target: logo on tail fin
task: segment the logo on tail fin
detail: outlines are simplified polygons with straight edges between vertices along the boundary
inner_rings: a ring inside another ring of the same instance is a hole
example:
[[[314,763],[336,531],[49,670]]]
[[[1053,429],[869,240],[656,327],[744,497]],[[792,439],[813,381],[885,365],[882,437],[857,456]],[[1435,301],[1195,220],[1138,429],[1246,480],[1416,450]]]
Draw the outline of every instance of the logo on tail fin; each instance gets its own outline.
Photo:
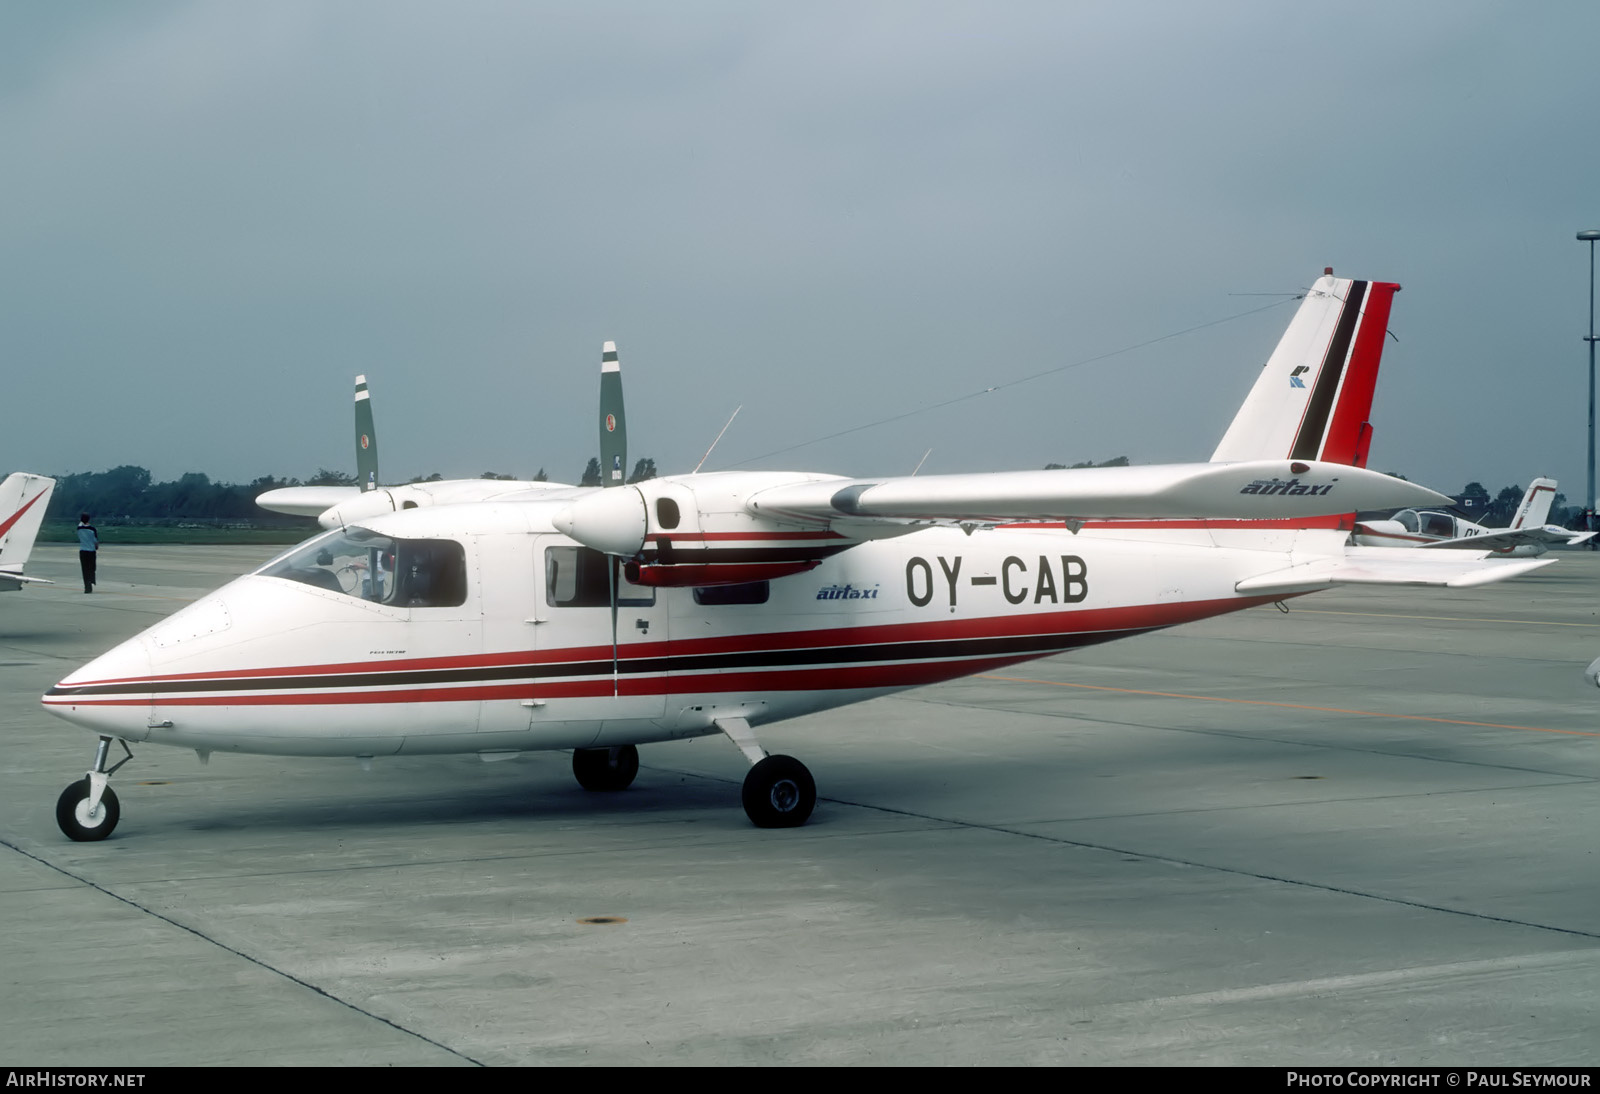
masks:
[[[1291,373],[1289,378],[1290,386],[1294,388],[1304,389],[1305,385],[1300,378],[1300,374],[1309,371],[1309,367],[1303,365],[1295,368]]]

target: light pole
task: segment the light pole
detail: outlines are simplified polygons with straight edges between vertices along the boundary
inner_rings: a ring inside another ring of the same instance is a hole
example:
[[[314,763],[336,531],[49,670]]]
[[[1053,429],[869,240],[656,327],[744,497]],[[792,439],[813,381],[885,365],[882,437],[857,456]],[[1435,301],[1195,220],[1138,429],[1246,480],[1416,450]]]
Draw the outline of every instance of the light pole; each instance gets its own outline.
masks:
[[[1576,238],[1580,241],[1588,241],[1590,246],[1589,330],[1586,340],[1589,350],[1588,390],[1588,430],[1586,516],[1586,530],[1593,530],[1596,503],[1595,488],[1595,349],[1596,345],[1595,326],[1595,242],[1600,239],[1600,230],[1584,230],[1577,233]]]

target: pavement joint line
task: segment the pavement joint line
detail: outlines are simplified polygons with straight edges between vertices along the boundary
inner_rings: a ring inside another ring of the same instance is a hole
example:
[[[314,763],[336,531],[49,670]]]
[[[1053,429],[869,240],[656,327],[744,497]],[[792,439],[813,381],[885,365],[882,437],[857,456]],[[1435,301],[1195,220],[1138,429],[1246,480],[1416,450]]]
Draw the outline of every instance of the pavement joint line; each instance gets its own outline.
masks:
[[[1341,642],[1244,637],[1236,635],[1190,634],[1160,632],[1144,636],[1143,641],[1150,643],[1166,640],[1200,641],[1246,645],[1263,645],[1279,649],[1325,650],[1331,648],[1372,653],[1405,653],[1437,658],[1472,657],[1469,653],[1440,649],[1420,650],[1413,646],[1375,644],[1369,641],[1355,641]],[[1502,660],[1538,664],[1573,664],[1569,658],[1557,657],[1517,656],[1508,654]],[[1252,678],[1243,673],[1234,673],[1239,679]]]
[[[173,927],[286,980],[349,1010],[444,1051],[475,1066],[488,1065],[424,1034],[407,1028],[392,1020],[367,1010],[321,987],[218,940],[197,929],[152,909],[14,844],[0,837],[0,845],[84,886]]]
[[[1576,778],[1565,783],[1539,783],[1484,787],[1469,787],[1417,793],[1403,793],[1349,797],[1323,797],[1293,800],[1135,812],[1031,818],[1026,823],[1035,824],[1078,823],[1168,816],[1172,817],[1283,808],[1301,808],[1328,805],[1389,801],[1413,798],[1425,798],[1563,787],[1594,781]]]
[[[1359,748],[1347,744],[1322,741],[1304,741],[1194,726],[1181,727],[1090,716],[1081,713],[1031,710],[970,704],[943,699],[921,698],[901,695],[886,697],[890,700],[928,703],[966,710],[1003,710],[1012,714],[1148,730],[1156,732],[1184,733],[1260,743],[1270,743],[1310,749],[1350,752],[1394,758],[1399,757],[1426,762],[1456,764],[1465,766],[1569,778],[1579,781],[1594,782],[1600,777],[1501,763],[1493,763],[1456,757],[1421,755],[1375,748]]]
[[[1488,728],[1495,728],[1600,738],[1600,732],[1568,730],[1406,714],[1377,712],[1274,701],[1231,698],[1077,683],[1002,676],[990,674],[979,674],[974,678],[994,681],[1111,692],[1145,696],[1275,707],[1309,711]]]
[[[1594,961],[1598,950],[1586,948],[1562,950],[1380,970],[1295,981],[1283,981],[1236,988],[1163,996],[1108,1004],[1097,1013],[1137,1013],[1176,1006],[1212,1006],[1358,991],[1412,982],[1421,979],[1559,967],[1574,960]]]
[[[837,799],[818,798],[823,800],[864,809],[946,823],[956,827],[1020,837],[1058,845],[1135,857],[1146,860],[1212,871],[1324,892],[1332,893],[1462,917],[1523,927],[1600,941],[1600,932],[1557,926],[1430,903],[1340,886],[1157,853],[1029,831],[1004,825],[942,818],[909,810]]]
[[[1451,907],[1344,887],[1201,861],[1035,832],[1005,825],[968,821],[909,810],[818,795],[818,801],[911,818],[958,829],[984,831],[1036,840],[1057,845],[1131,856],[1147,860],[1213,871],[1325,892],[1333,893],[1463,917],[1600,940],[1600,932],[1557,926]]]
[[[1480,622],[1501,625],[1510,624],[1589,628],[1600,628],[1600,622],[1584,623],[1508,618],[1474,617],[1456,617],[1391,613],[1342,611],[1326,609],[1294,608],[1290,614],[1318,614],[1411,620],[1458,622]]]

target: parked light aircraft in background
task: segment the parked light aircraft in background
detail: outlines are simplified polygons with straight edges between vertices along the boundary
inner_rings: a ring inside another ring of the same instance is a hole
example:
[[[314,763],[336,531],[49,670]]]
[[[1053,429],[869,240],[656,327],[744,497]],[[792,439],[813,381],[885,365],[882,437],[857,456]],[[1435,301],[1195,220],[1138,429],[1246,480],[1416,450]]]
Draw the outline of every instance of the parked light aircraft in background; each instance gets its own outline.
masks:
[[[56,483],[53,478],[22,472],[14,472],[0,484],[0,591],[17,591],[26,583],[52,584],[46,579],[23,575],[23,567],[30,555]]]
[[[129,759],[128,741],[195,749],[334,757],[478,752],[485,760],[527,751],[572,749],[579,783],[592,790],[623,790],[638,769],[638,745],[722,733],[751,764],[741,792],[747,816],[758,826],[783,827],[804,823],[817,800],[810,773],[792,756],[768,755],[757,740],[757,726],[907,689],[1345,584],[1481,585],[1546,564],[1487,559],[1481,552],[1403,552],[1346,545],[1356,510],[1440,505],[1442,494],[1365,469],[1371,427],[1367,423],[1394,285],[1327,277],[1316,280],[1209,463],[867,479],[794,472],[727,472],[663,477],[629,485],[609,476],[602,488],[550,487],[503,492],[504,483],[478,480],[479,496],[395,492],[383,508],[358,518],[344,509],[331,531],[300,544],[65,677],[42,700],[49,711],[100,737],[87,777],[73,783],[58,798],[57,819],[77,841],[105,838],[117,824],[120,807],[108,776]],[[619,375],[613,346],[604,354],[601,405],[602,467],[625,467]],[[128,755],[108,767],[114,742]]]
[[[1357,545],[1384,547],[1420,547],[1492,551],[1499,556],[1536,557],[1545,553],[1550,546],[1580,544],[1594,537],[1595,532],[1576,532],[1545,523],[1558,487],[1555,479],[1536,478],[1530,484],[1507,528],[1488,528],[1449,511],[1405,509],[1386,519],[1357,521],[1352,538]]]

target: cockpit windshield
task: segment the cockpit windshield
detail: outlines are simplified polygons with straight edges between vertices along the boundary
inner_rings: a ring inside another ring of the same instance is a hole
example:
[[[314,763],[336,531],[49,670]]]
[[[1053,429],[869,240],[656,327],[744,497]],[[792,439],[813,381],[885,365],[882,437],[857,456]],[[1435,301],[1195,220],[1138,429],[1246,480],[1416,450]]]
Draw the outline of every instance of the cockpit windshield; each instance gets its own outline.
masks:
[[[312,539],[273,560],[256,573],[262,576],[281,578],[373,602],[400,607],[449,607],[464,604],[466,592],[464,548],[457,541],[398,539],[355,527]]]

